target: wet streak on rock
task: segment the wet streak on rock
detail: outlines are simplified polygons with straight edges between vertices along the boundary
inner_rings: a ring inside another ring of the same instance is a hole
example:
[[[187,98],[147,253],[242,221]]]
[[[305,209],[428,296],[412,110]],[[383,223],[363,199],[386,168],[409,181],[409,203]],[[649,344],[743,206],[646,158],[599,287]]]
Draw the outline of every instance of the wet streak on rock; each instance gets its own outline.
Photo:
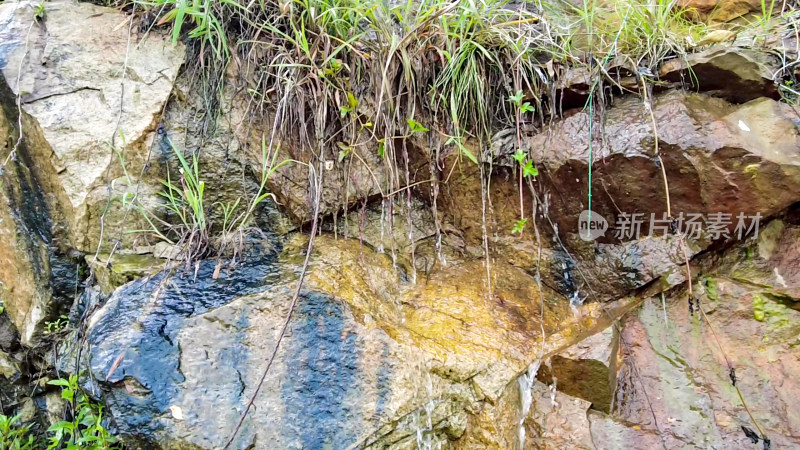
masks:
[[[18,212],[13,216],[17,225],[24,233],[19,233],[17,237],[28,236],[22,242],[33,263],[35,276],[49,272],[46,257],[36,250],[41,245],[48,245],[52,240],[52,225],[43,191],[37,180],[36,174],[30,169],[36,167],[30,157],[25,139],[22,139],[17,147],[16,155],[10,159],[5,171],[2,187],[12,212]],[[13,131],[5,144],[10,154],[21,134],[18,126],[20,113],[16,105],[16,97],[10,89],[4,77],[0,77],[0,105]],[[4,152],[3,159],[9,153]]]
[[[180,350],[177,338],[185,319],[224,305],[238,297],[263,291],[273,285],[278,278],[276,251],[272,250],[260,255],[253,255],[230,272],[224,271],[218,280],[212,278],[216,262],[209,260],[201,262],[197,273],[183,269],[159,274],[132,282],[117,290],[107,303],[97,323],[92,325],[87,340],[92,349],[91,371],[98,380],[105,380],[116,358],[123,352],[124,358],[108,381],[112,386],[104,386],[110,393],[107,399],[113,410],[129,411],[133,414],[123,422],[121,432],[142,435],[151,434],[161,426],[152,419],[164,413],[177,395],[184,377],[180,369]],[[235,349],[230,349],[235,370],[243,371],[242,363],[248,358]],[[247,327],[246,318],[240,320],[243,329]]]
[[[12,318],[26,343],[30,341],[35,325],[43,320],[66,312],[77,289],[78,264],[75,258],[70,258],[58,242],[63,226],[55,218],[61,217],[60,211],[55,211],[41,180],[50,175],[36,162],[28,142],[37,130],[32,129],[31,123],[23,118],[24,128],[22,140],[17,144],[21,131],[19,127],[21,113],[16,106],[16,97],[9,87],[4,77],[0,75],[0,106],[4,119],[0,124],[6,126],[9,132],[0,159],[4,160],[16,146],[16,153],[2,170],[0,184],[3,199],[7,206],[7,213],[13,222],[1,226],[0,235],[7,234],[7,242],[0,243],[4,256],[19,264],[31,266],[24,269],[11,267],[0,271],[9,297],[5,299],[7,305],[14,314]],[[43,309],[35,314],[37,308]]]
[[[356,433],[350,428],[341,425],[352,420],[354,415],[360,415],[360,411],[347,409],[343,400],[348,396],[358,396],[359,366],[360,348],[357,344],[357,337],[354,331],[348,329],[345,308],[342,302],[325,295],[310,293],[302,297],[292,328],[292,337],[286,348],[290,355],[286,359],[288,367],[288,376],[282,387],[282,397],[286,410],[292,412],[284,416],[283,425],[285,435],[298,435],[306,449],[346,448],[356,442]],[[388,389],[380,389],[381,394],[386,395]]]

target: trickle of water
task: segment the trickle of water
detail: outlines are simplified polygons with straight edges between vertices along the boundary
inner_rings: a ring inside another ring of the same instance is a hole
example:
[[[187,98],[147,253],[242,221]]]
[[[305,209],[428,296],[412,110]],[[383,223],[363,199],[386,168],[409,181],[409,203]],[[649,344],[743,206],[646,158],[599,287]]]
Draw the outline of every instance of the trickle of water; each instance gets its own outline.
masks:
[[[527,368],[526,372],[521,375],[518,379],[518,383],[520,391],[520,414],[518,435],[520,444],[520,448],[523,448],[526,437],[526,434],[524,426],[524,421],[528,414],[532,405],[532,390],[533,384],[541,364],[541,360],[537,359]]]
[[[581,298],[580,291],[576,289],[570,296],[569,301],[570,299],[570,305],[573,309],[577,309],[579,307],[583,304],[583,299]]]
[[[437,229],[437,237],[435,246],[437,257],[439,260],[440,264],[445,268],[447,264],[446,259],[444,255],[441,250],[442,250],[442,235]]]
[[[426,391],[428,399],[423,408],[417,411],[416,416],[417,429],[416,434],[417,448],[421,450],[432,450],[434,447],[434,442],[433,423],[432,419],[435,407],[433,396],[433,385],[430,373],[426,373]],[[441,445],[439,442],[436,447],[440,449]],[[424,418],[422,416],[424,411]]]
[[[552,377],[553,381],[549,388],[550,392],[551,404],[553,408],[557,408],[559,405],[557,401],[555,400],[556,396],[557,386],[557,377]]]

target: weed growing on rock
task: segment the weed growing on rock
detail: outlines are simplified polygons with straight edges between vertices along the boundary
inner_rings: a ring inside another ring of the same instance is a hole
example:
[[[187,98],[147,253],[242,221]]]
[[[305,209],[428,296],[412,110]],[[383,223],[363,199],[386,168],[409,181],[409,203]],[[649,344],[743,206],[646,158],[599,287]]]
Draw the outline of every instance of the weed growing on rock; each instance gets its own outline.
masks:
[[[45,327],[44,334],[52,334],[57,333],[65,329],[69,324],[68,317],[62,314],[59,318],[54,321],[49,321],[45,322]]]
[[[78,375],[72,375],[67,379],[52,380],[47,384],[61,387],[61,396],[67,403],[69,420],[64,420],[56,423],[49,427],[48,431],[50,435],[48,439],[49,443],[48,449],[62,448],[67,450],[80,449],[101,450],[121,448],[117,439],[108,432],[103,425],[103,407],[92,401],[90,397],[78,386]]]
[[[39,22],[43,22],[45,18],[46,12],[45,6],[44,3],[38,3],[40,4],[34,6],[34,17],[35,21]]]
[[[150,228],[127,231],[151,236],[174,247],[169,257],[192,263],[209,256],[222,256],[232,251],[235,255],[243,244],[243,234],[256,209],[261,203],[269,198],[275,199],[274,195],[266,191],[266,184],[270,176],[289,161],[277,162],[277,150],[268,155],[266,143],[262,140],[262,155],[261,180],[258,191],[249,201],[243,202],[241,197],[230,203],[209,205],[206,199],[207,184],[201,177],[198,156],[193,153],[188,160],[177,147],[170,143],[173,154],[179,162],[178,175],[175,179],[167,170],[166,180],[162,180],[163,190],[159,193],[163,201],[162,205],[167,214],[162,217],[150,210],[136,200],[132,194],[124,198],[124,203],[137,210],[147,223]],[[220,226],[215,227],[208,214],[213,205],[222,209],[222,222]]]
[[[690,46],[686,38],[703,32],[706,26],[690,21],[686,11],[677,6],[677,0],[660,0],[650,3],[623,0],[609,4],[588,0],[578,7],[559,3],[526,2],[515,4],[502,0],[449,3],[433,0],[392,5],[380,0],[314,0],[240,3],[230,0],[183,2],[176,0],[141,1],[136,4],[159,13],[158,24],[172,24],[173,40],[183,35],[207,44],[215,58],[228,58],[228,44],[238,49],[240,57],[251,62],[249,94],[259,107],[284,101],[281,132],[298,134],[302,141],[312,143],[308,135],[347,129],[351,121],[369,125],[371,142],[359,142],[355,147],[371,144],[394,157],[390,143],[407,118],[423,122],[456,154],[466,147],[456,145],[468,138],[488,139],[496,128],[512,124],[516,110],[504,101],[521,91],[534,100],[527,108],[535,108],[557,76],[553,63],[592,67],[597,63],[593,55],[613,54],[634,74],[642,67],[653,69],[666,57],[684,54]],[[196,25],[186,34],[186,22]],[[539,107],[541,118],[549,111]],[[340,115],[326,114],[338,110]]]
[[[106,429],[103,424],[103,407],[95,402],[78,386],[78,375],[72,375],[67,378],[48,381],[49,385],[61,387],[61,396],[67,403],[67,409],[66,414],[69,419],[56,422],[47,429],[47,444],[38,440],[31,429],[31,425],[21,425],[21,415],[10,417],[0,414],[0,449],[7,450],[30,450],[42,448],[74,450],[109,450],[122,448],[117,438],[113,437]]]
[[[136,201],[131,194],[123,199],[124,203],[128,204],[135,208],[147,222],[150,228],[141,230],[131,230],[127,232],[148,234],[180,249],[180,254],[171,256],[192,261],[206,256],[208,252],[210,224],[206,216],[205,191],[205,182],[200,179],[197,154],[191,154],[191,163],[186,159],[180,150],[170,143],[174,155],[179,162],[179,177],[174,183],[169,170],[167,170],[167,178],[161,182],[164,188],[159,194],[164,200],[163,206],[167,212],[167,217],[162,218]]]
[[[157,8],[166,12],[159,21],[159,25],[169,23],[173,24],[172,40],[176,43],[186,24],[193,26],[188,33],[188,38],[200,40],[203,51],[207,46],[213,53],[216,58],[227,58],[229,54],[229,47],[226,35],[227,29],[225,7],[244,9],[244,6],[232,0],[194,0],[190,1],[182,0],[178,1],[172,0],[156,0],[137,2],[146,8]]]
[[[0,414],[0,448],[10,450],[31,450],[37,448],[36,442],[33,435],[30,431],[30,425],[25,426],[21,425],[21,415],[10,417]]]

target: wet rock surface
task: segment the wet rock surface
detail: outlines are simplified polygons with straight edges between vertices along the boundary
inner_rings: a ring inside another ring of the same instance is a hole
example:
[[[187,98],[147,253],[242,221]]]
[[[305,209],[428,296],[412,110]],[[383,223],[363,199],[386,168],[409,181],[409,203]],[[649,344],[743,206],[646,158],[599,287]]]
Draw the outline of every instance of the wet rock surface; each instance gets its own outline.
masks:
[[[504,281],[495,286],[493,298],[481,295],[482,280],[472,275],[480,268],[468,263],[431,274],[430,281],[413,285],[392,266],[390,257],[358,245],[357,241],[317,237],[311,265],[295,313],[277,359],[236,442],[237,447],[269,448],[272,442],[283,448],[358,445],[372,448],[416,444],[420,426],[427,441],[448,443],[463,435],[468,414],[490,399],[496,399],[539,354],[555,351],[602,326],[606,318],[596,305],[589,305],[576,316],[553,291],[538,292],[529,275],[512,267],[504,268]],[[255,388],[288,308],[306,240],[298,235],[286,242],[280,254],[270,253],[235,268],[215,282],[210,280],[213,263],[202,264],[195,279],[192,273],[161,274],[136,281],[117,290],[105,306],[91,318],[87,332],[92,372],[100,384],[120,432],[136,443],[158,442],[171,449],[190,444],[205,448],[219,447],[230,433]],[[544,329],[547,341],[536,346]],[[223,411],[211,405],[233,405]],[[540,315],[544,298],[544,319]]]
[[[24,128],[31,125],[30,117],[20,117],[11,91],[4,80],[0,78],[0,141],[4,144],[0,157],[9,162],[1,169],[4,182],[0,186],[0,297],[11,331],[2,333],[7,336],[19,332],[23,343],[32,344],[45,321],[69,309],[79,267],[76,254],[69,255],[68,237],[64,232],[63,215],[57,201],[47,194],[46,188],[52,187],[49,181],[56,174],[37,163],[42,156],[42,135],[29,131],[24,142],[20,141],[19,124],[21,119]]]
[[[795,212],[770,223],[759,237],[724,251],[705,254],[693,267],[699,274],[693,286],[708,321],[699,310],[690,315],[685,285],[650,299],[621,318],[618,324],[532,366],[515,384],[509,384],[497,401],[470,417],[470,426],[455,448],[590,448],[594,449],[703,448],[763,448],[763,439],[756,444],[743,432],[743,426],[770,440],[771,448],[792,448],[798,445],[798,409],[793,401],[799,332],[798,302],[785,291],[796,287],[794,282],[778,278],[778,274],[787,273],[795,258],[789,242],[795,243],[799,228]],[[613,400],[608,408],[586,399],[586,391],[575,388],[593,379],[579,360],[608,361],[610,344],[619,346],[615,358],[618,370],[605,371],[604,381],[609,374],[614,378]],[[736,385],[731,384],[730,366],[736,373]],[[610,338],[619,333],[618,344]]]
[[[650,448],[664,444],[668,447],[695,447],[749,448],[755,446],[742,430],[742,425],[757,432],[759,426],[774,448],[790,448],[798,445],[798,410],[793,398],[797,360],[795,348],[800,338],[797,303],[792,297],[775,293],[774,289],[793,289],[797,283],[778,279],[776,274],[788,273],[794,250],[784,247],[787,252],[772,253],[764,250],[780,243],[796,242],[797,225],[776,219],[756,240],[734,247],[720,256],[709,257],[694,287],[708,321],[698,312],[689,314],[688,293],[683,287],[664,297],[647,300],[640,309],[627,315],[620,323],[621,339],[628,344],[621,349],[622,362],[611,416],[589,413],[590,428],[596,448]],[[736,387],[731,383],[730,366],[735,370]],[[752,418],[741,401],[744,397]]]
[[[322,233],[315,238],[310,267],[276,358],[232,447],[237,448],[499,449],[538,448],[747,448],[752,444],[740,427],[761,428],[776,449],[800,446],[796,348],[800,343],[800,220],[793,204],[800,200],[800,141],[796,111],[777,100],[773,57],[738,45],[715,47],[663,65],[651,110],[634,96],[619,97],[591,118],[587,111],[569,110],[542,130],[523,126],[522,146],[541,172],[532,184],[519,189],[515,162],[516,130],[499,131],[487,150],[468,140],[464,144],[493,163],[478,166],[449,152],[431,168],[431,142],[418,136],[385,144],[397,163],[408,155],[412,173],[391,173],[375,148],[357,146],[344,155],[317,152],[310,137],[273,143],[280,156],[321,165],[287,164],[267,184],[281,204],[261,207],[248,224],[262,229],[250,236],[236,265],[224,258],[164,266],[164,246],[123,233],[134,220],[121,200],[136,195],[147,210],[158,211],[159,178],[178,165],[171,144],[185,155],[198,154],[213,221],[219,221],[220,204],[251,196],[258,188],[264,148],[274,124],[242,103],[244,68],[232,62],[213,102],[183,64],[185,49],[154,31],[141,43],[129,39],[130,17],[110,8],[64,2],[46,3],[46,22],[33,22],[33,3],[0,3],[0,162],[4,161],[0,191],[0,409],[43,423],[58,421],[65,407],[46,380],[75,370],[75,347],[59,348],[59,366],[30,350],[51,345],[35,339],[45,322],[65,313],[78,294],[69,317],[82,341],[83,385],[105,404],[109,427],[131,448],[221,448],[258,386],[289,309],[309,243],[303,227],[312,218],[311,180],[323,170]],[[609,234],[590,242],[579,239],[578,218],[588,206],[588,166],[593,168],[592,209],[614,226],[621,213],[666,213],[662,166],[667,173],[672,214],[760,213],[763,225],[756,240],[736,243],[703,235],[686,241],[671,233],[624,240]],[[571,72],[556,89],[572,98],[566,105],[582,107],[591,85],[587,73]],[[714,9],[733,17],[752,11],[753,3],[724,1],[695,5],[703,15]],[[694,291],[709,321],[699,311],[689,312],[685,283],[687,259],[691,261]],[[519,218],[520,194],[526,214],[536,214],[522,233],[510,233]],[[733,368],[756,427],[731,382],[729,363]],[[622,87],[639,90],[635,76],[620,69]],[[670,90],[680,86],[700,89],[701,95]],[[96,286],[82,285],[89,268]]]
[[[561,353],[550,358],[549,363],[541,365],[536,378],[544,384],[558,386],[559,391],[571,396],[579,398],[590,402],[593,410],[609,412],[616,388],[619,350],[620,345],[617,327],[609,327],[603,333],[599,333],[584,340]]]
[[[123,194],[134,190],[145,196],[153,190],[135,188],[127,173],[138,174],[145,162],[161,110],[183,59],[183,51],[156,34],[140,45],[130,45],[126,16],[115,9],[64,2],[47,3],[45,21],[34,21],[34,2],[8,2],[0,5],[0,90],[3,175],[0,215],[0,280],[3,284],[2,298],[9,316],[26,344],[32,344],[45,322],[67,312],[83,275],[83,252],[94,252],[101,241],[110,248],[116,240],[133,240],[123,229],[137,226],[137,217],[130,217],[130,210],[121,206]]]
[[[722,445],[727,441],[746,444],[740,426],[749,423],[730,392],[707,330],[688,310],[678,290],[666,295],[663,309],[657,296],[613,326],[612,321],[637,302],[631,299],[612,305],[586,304],[573,314],[568,293],[591,287],[609,299],[661,277],[664,288],[683,282],[685,259],[709,247],[710,238],[691,240],[684,256],[677,236],[653,237],[623,243],[610,238],[587,244],[576,238],[578,208],[585,207],[570,180],[581,179],[587,163],[586,114],[569,116],[553,133],[529,137],[531,149],[550,148],[534,155],[542,163],[541,191],[570,255],[553,243],[543,248],[543,288],[536,284],[537,249],[529,228],[524,239],[505,237],[516,216],[517,188],[503,177],[502,157],[493,181],[490,227],[494,253],[491,270],[492,295],[486,295],[485,265],[480,259],[480,211],[464,198],[480,198],[474,168],[458,166],[442,200],[451,215],[444,218],[444,265],[432,240],[437,234],[423,205],[416,205],[411,227],[384,228],[391,213],[374,207],[360,209],[324,229],[341,237],[318,236],[299,303],[277,359],[235,444],[240,448],[313,447],[419,448],[434,443],[455,448],[540,448],[554,444],[574,448],[638,448]],[[255,388],[285,316],[302,261],[306,240],[294,235],[275,252],[263,254],[211,283],[212,262],[202,264],[196,276],[189,271],[155,275],[121,287],[91,320],[88,332],[93,371],[121,434],[137,446],[217,448],[228,437]],[[674,209],[704,213],[749,207],[767,217],[787,208],[798,198],[798,132],[784,106],[764,97],[738,106],[706,95],[668,93],[655,99],[660,149],[670,180]],[[596,200],[599,212],[614,218],[613,207],[660,211],[664,202],[659,170],[652,161],[652,127],[639,102],[624,100],[611,107],[605,127],[609,140],[596,148],[596,174],[604,188]],[[720,327],[727,329],[775,324],[783,330],[774,353],[790,351],[794,319],[785,299],[793,294],[793,273],[774,264],[791,264],[794,238],[790,218],[761,230],[770,239],[756,246],[761,259],[736,262],[747,251],[737,246],[709,264],[705,280],[720,277],[715,270],[748,278],[762,290],[748,300],[740,291],[730,291],[730,320],[748,321]],[[764,418],[768,433],[784,435],[772,442],[791,443],[796,429],[788,415],[765,412],[766,402],[749,406]],[[746,344],[739,347],[743,376],[772,363],[746,359]],[[701,300],[712,318],[723,301]],[[753,305],[753,316],[742,317],[736,302]],[[716,282],[716,292],[728,292],[727,283]]]
[[[672,271],[671,283],[680,282],[683,275],[676,267],[723,235],[690,234],[685,255],[678,239],[669,233],[668,220],[650,236],[651,216],[659,221],[667,215],[667,200],[661,167],[666,171],[672,217],[679,220],[681,231],[687,232],[690,214],[699,214],[705,231],[711,214],[729,214],[725,229],[728,235],[734,234],[738,215],[769,217],[792,205],[800,196],[800,136],[791,107],[764,97],[739,105],[705,95],[671,91],[655,96],[652,118],[640,99],[629,97],[616,102],[605,112],[603,121],[593,121],[592,158],[593,163],[592,210],[609,224],[604,235],[588,243],[579,237],[579,214],[588,209],[589,113],[577,112],[543,131],[523,139],[523,149],[527,150],[541,171],[535,183],[536,198],[526,185],[522,191],[523,204],[530,208],[535,202],[541,214],[537,228],[549,238],[544,251],[552,264],[545,263],[544,273],[552,278],[547,282],[568,296],[578,292],[583,299],[614,298]],[[489,152],[494,158],[487,222],[499,254],[508,255],[530,267],[538,260],[535,236],[529,225],[526,240],[507,238],[519,217],[520,192],[512,156],[516,144],[513,137],[499,132]],[[479,174],[472,168],[458,169],[448,184],[443,186],[441,204],[453,225],[473,224],[462,228],[468,242],[480,246],[482,213],[469,199],[480,198]],[[640,214],[639,239],[633,238],[634,228],[629,226],[630,237],[620,233],[621,214]],[[564,269],[574,265],[581,266],[565,279]],[[655,135],[661,160],[655,158]]]

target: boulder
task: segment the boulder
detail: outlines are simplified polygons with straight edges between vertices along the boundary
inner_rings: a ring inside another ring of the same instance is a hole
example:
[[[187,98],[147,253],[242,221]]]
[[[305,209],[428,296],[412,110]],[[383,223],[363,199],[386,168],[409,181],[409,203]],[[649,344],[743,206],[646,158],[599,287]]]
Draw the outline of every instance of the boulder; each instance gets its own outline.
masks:
[[[786,221],[773,221],[754,239],[736,246],[720,256],[708,256],[702,266],[706,273],[694,284],[707,320],[698,312],[689,314],[688,294],[683,288],[663,300],[653,299],[625,319],[622,337],[631,343],[631,351],[626,353],[620,377],[615,411],[621,421],[638,425],[640,429],[650,434],[660,431],[689,445],[746,447],[754,445],[742,430],[743,426],[757,431],[759,426],[775,448],[796,446],[800,427],[800,413],[795,398],[798,363],[794,349],[800,337],[800,304],[792,295],[797,292],[797,279],[792,279],[797,258],[796,240],[800,229],[795,219],[787,217]],[[740,390],[752,416],[745,409],[736,387]],[[731,384],[731,366],[735,372],[736,386]],[[654,425],[653,413],[657,419],[659,428]],[[644,389],[647,393],[649,404],[642,394]]]
[[[791,107],[768,98],[761,98],[739,105],[705,95],[671,91],[655,96],[652,118],[640,99],[626,97],[607,108],[602,123],[595,118],[592,144],[592,209],[595,218],[602,217],[609,225],[604,234],[591,241],[582,240],[578,232],[581,213],[588,209],[589,111],[575,112],[538,133],[523,136],[522,147],[540,170],[534,184],[538,199],[537,228],[544,237],[542,270],[551,284],[567,295],[594,299],[613,298],[666,274],[670,285],[682,281],[685,273],[681,266],[692,255],[726,236],[707,233],[711,213],[730,214],[722,224],[727,234],[738,238],[739,213],[745,215],[743,223],[749,228],[757,214],[762,220],[787,208],[800,198],[800,136]],[[489,237],[499,258],[514,259],[521,267],[534,272],[538,259],[536,238],[530,222],[521,236],[510,233],[519,218],[520,192],[513,157],[516,146],[514,135],[498,133],[487,156],[493,160],[491,185],[486,216]],[[443,184],[440,202],[447,220],[463,231],[467,244],[481,246],[483,213],[480,207],[481,185],[477,168],[460,166],[455,169],[449,183]],[[687,233],[690,214],[700,214],[703,232],[690,237],[687,246],[669,232],[666,221],[650,235],[650,218],[662,219],[666,213],[666,197],[660,162],[654,159],[656,133],[661,158],[668,179],[672,218],[683,218],[680,229]],[[638,237],[621,235],[623,214],[639,214],[642,223]],[[535,200],[528,186],[522,186],[524,212],[528,217]]]
[[[766,52],[746,47],[733,46],[714,46],[697,53],[692,53],[683,58],[677,58],[666,61],[659,69],[659,80],[674,83],[737,103],[743,103],[763,97],[776,99],[780,98],[775,77],[780,74],[780,65],[775,57]],[[742,43],[746,46],[750,43]]]
[[[465,434],[471,416],[497,399],[536,358],[560,351],[585,336],[609,327],[608,319],[630,309],[630,300],[603,309],[598,304],[586,305],[574,315],[567,302],[545,286],[540,293],[534,280],[522,270],[505,264],[495,269],[502,275],[489,296],[479,275],[485,266],[479,261],[454,264],[412,284],[401,267],[393,266],[390,256],[361,245],[355,240],[320,236],[315,239],[311,265],[289,327],[275,361],[236,440],[234,448],[353,446],[376,448],[413,446],[423,442],[454,442]],[[87,333],[92,373],[99,383],[117,427],[130,445],[150,446],[154,441],[165,448],[216,448],[224,444],[254,391],[281,330],[303,259],[307,238],[296,234],[278,245],[277,250],[251,254],[240,265],[223,269],[218,280],[212,280],[215,261],[202,262],[196,272],[164,272],[123,285],[89,321]]]
[[[4,142],[0,154],[4,162],[0,170],[0,301],[10,324],[3,323],[3,335],[8,338],[19,334],[24,345],[33,342],[35,333],[44,322],[69,308],[68,296],[74,291],[78,267],[76,262],[67,252],[63,233],[64,225],[63,216],[55,198],[47,195],[45,189],[54,186],[51,181],[56,175],[45,166],[36,163],[41,154],[43,140],[40,134],[30,131],[23,142],[19,140],[19,121],[24,127],[31,124],[29,116],[18,114],[12,92],[0,77],[0,142]],[[9,342],[0,342],[0,347],[6,348]]]
[[[681,7],[695,12],[700,18],[716,22],[727,22],[752,12],[761,12],[761,0],[682,0],[677,4]]]
[[[31,121],[31,126],[39,129],[44,139],[41,143],[28,140],[28,145],[40,145],[42,158],[35,161],[58,175],[50,182],[56,186],[47,194],[57,196],[64,213],[72,246],[83,251],[94,251],[101,240],[106,244],[120,238],[123,216],[107,217],[103,225],[99,219],[111,199],[92,191],[106,191],[112,179],[123,176],[137,178],[149,160],[150,150],[164,106],[184,57],[183,47],[156,33],[151,33],[140,42],[131,25],[132,17],[112,8],[69,2],[47,2],[43,20],[34,21],[35,2],[5,2],[0,8],[0,71]],[[25,130],[27,136],[37,130]],[[101,237],[102,226],[107,234]]]
[[[9,2],[0,4],[0,84],[0,140],[3,144],[0,157],[3,161],[0,202],[0,279],[3,289],[0,293],[9,317],[19,331],[24,344],[30,344],[44,322],[67,312],[78,285],[82,252],[95,252],[101,240],[108,249],[118,240],[133,240],[124,229],[138,226],[136,212],[121,206],[121,196],[134,190],[132,176],[137,176],[145,164],[162,110],[183,59],[183,48],[154,33],[137,45],[136,36],[130,34],[130,18],[115,9],[69,2],[47,2],[43,19],[35,21],[33,2]],[[151,191],[143,187],[142,196]]]
[[[620,344],[616,327],[609,327],[604,331],[581,341],[568,349],[550,358],[548,362],[542,365],[537,375],[538,380],[546,384],[555,384],[559,391],[574,397],[589,401],[592,408],[598,411],[609,412],[616,386],[619,349]]]

